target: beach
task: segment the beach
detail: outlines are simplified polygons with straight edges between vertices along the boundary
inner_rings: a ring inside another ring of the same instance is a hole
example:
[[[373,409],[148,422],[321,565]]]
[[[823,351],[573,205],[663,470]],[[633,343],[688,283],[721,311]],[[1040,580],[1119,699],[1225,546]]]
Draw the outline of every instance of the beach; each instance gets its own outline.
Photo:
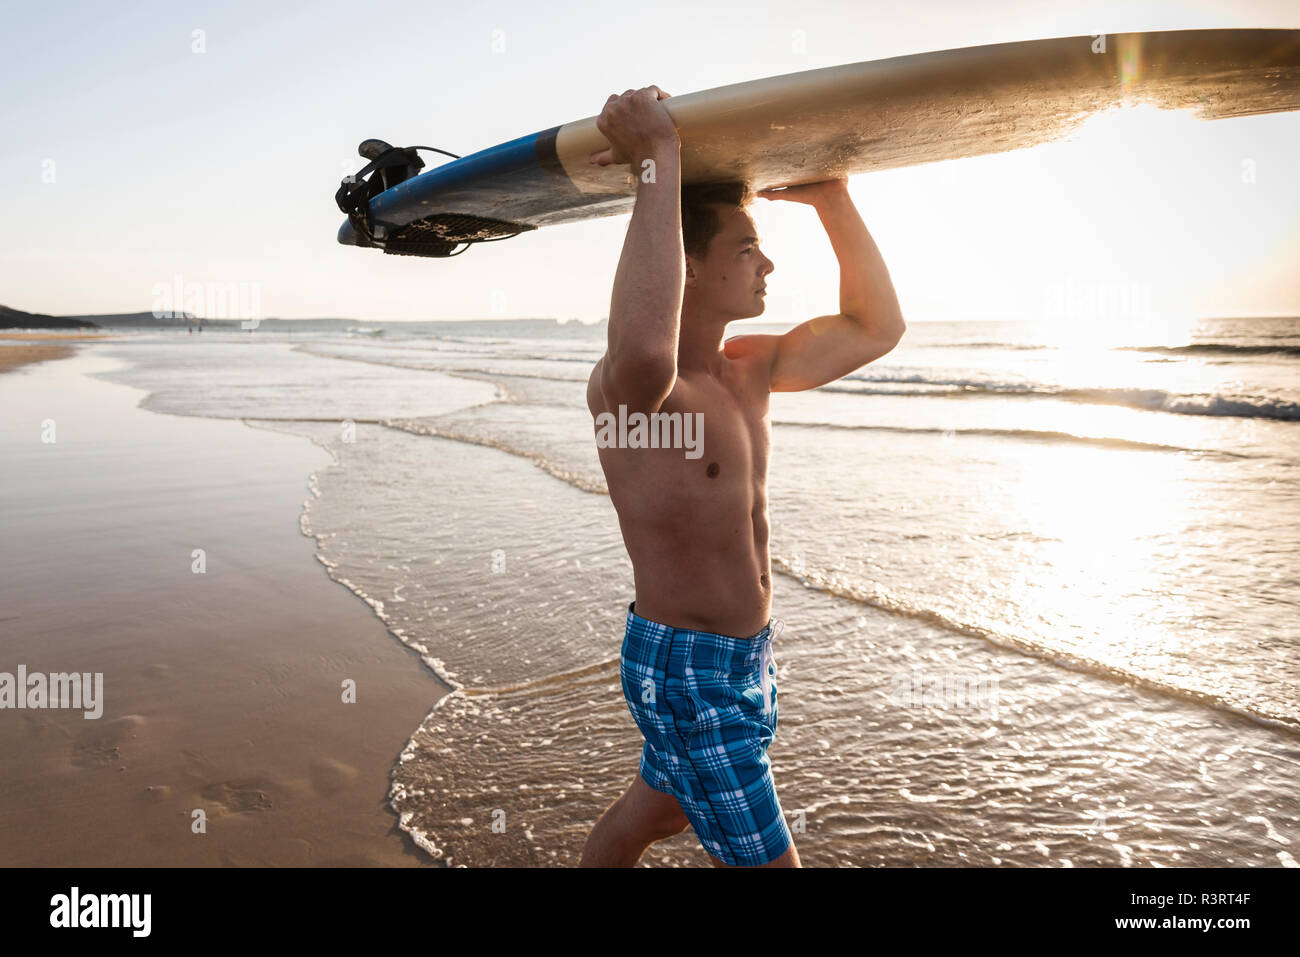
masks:
[[[75,351],[70,344],[62,340],[81,340],[101,337],[90,335],[71,333],[11,332],[0,334],[0,373],[29,364],[68,357]]]
[[[0,711],[0,733],[14,769],[0,788],[5,864],[351,864],[572,866],[595,819],[632,781],[642,744],[619,688],[618,660],[633,578],[597,458],[582,388],[604,345],[602,328],[517,331],[485,321],[433,332],[391,324],[317,335],[132,333],[0,376],[4,457],[3,670],[104,672],[104,716],[90,721],[67,711]],[[1082,348],[1031,322],[918,324],[894,353],[819,391],[773,395],[770,494],[779,724],[770,752],[778,794],[805,866],[1293,867],[1300,824],[1300,580],[1296,579],[1300,321],[1224,319],[1183,330],[1141,329]],[[710,866],[691,830],[649,848],[642,866]],[[190,832],[195,809],[206,812],[207,834]],[[340,700],[351,678],[357,703]]]
[[[81,355],[2,374],[5,548],[0,552],[2,671],[103,673],[103,714],[90,720],[74,709],[0,711],[0,747],[7,759],[0,790],[0,864],[7,866],[435,866],[398,828],[386,802],[387,774],[413,728],[445,690],[414,655],[393,640],[371,610],[329,579],[297,525],[308,475],[329,458],[309,441],[222,421],[163,416],[136,408],[143,392],[86,377],[122,362],[97,357],[83,344]],[[343,704],[343,681],[356,682],[355,704]],[[204,572],[194,572],[194,549],[204,552]],[[42,429],[53,422],[54,442],[41,442]],[[196,834],[195,810],[203,811],[204,829]]]

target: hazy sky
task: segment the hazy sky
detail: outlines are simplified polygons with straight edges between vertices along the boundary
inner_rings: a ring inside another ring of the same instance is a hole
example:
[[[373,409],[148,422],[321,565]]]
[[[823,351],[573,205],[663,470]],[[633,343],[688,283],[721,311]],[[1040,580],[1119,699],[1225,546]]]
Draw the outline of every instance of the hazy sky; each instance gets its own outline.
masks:
[[[363,138],[437,146],[462,155],[598,112],[609,94],[654,83],[676,95],[765,76],[939,49],[1037,38],[1146,30],[1240,27],[1300,28],[1296,0],[1148,2],[893,0],[598,3],[166,2],[42,3],[6,9],[0,56],[7,95],[0,109],[0,170],[9,202],[0,268],[0,303],[28,311],[58,314],[149,311],[158,283],[241,283],[256,290],[261,316],[402,319],[551,316],[595,321],[605,315],[628,216],[551,227],[440,262],[336,245],[340,215],[332,199]],[[1037,316],[1075,289],[1110,292],[1117,309],[1141,300],[1161,316],[1300,315],[1300,113],[1204,122],[1166,113],[1104,124],[1075,142],[854,177],[851,192],[886,259],[908,321]],[[758,200],[753,211],[773,262],[766,318],[793,322],[837,310],[837,263],[811,208]],[[1242,159],[1254,160],[1256,182],[1242,183]],[[806,36],[806,52],[792,52],[793,31]],[[193,31],[202,29],[205,53],[193,53]]]

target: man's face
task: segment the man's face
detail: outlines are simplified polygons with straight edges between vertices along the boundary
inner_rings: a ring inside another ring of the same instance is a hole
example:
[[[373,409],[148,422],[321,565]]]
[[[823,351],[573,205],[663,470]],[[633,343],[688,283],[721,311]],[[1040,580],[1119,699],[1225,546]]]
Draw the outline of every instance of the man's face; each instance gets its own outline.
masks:
[[[749,213],[742,209],[714,205],[722,230],[713,238],[704,261],[687,255],[687,295],[693,297],[697,306],[708,312],[721,314],[732,320],[760,316],[765,310],[764,290],[766,276],[774,270],[774,264],[760,252],[757,230]]]

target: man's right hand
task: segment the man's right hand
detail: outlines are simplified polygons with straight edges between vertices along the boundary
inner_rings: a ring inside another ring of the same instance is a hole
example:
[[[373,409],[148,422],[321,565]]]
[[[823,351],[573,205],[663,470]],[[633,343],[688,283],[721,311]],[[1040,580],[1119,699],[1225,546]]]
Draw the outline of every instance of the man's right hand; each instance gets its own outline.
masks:
[[[609,148],[592,153],[589,158],[590,163],[602,166],[637,162],[653,153],[657,147],[668,144],[676,148],[680,143],[676,128],[669,113],[660,101],[671,95],[652,85],[639,90],[628,90],[621,96],[612,93],[596,121],[597,128],[610,144]]]

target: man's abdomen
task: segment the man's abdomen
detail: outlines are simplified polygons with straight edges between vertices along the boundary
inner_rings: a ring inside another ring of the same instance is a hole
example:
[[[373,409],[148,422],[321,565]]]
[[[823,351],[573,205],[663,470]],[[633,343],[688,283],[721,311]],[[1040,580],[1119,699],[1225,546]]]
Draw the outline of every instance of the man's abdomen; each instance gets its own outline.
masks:
[[[753,524],[748,522],[734,534],[715,538],[698,535],[689,537],[641,534],[625,540],[633,564],[638,614],[674,627],[707,631],[741,638],[758,633],[768,621],[771,610],[770,569],[765,534],[761,542],[755,541]]]

